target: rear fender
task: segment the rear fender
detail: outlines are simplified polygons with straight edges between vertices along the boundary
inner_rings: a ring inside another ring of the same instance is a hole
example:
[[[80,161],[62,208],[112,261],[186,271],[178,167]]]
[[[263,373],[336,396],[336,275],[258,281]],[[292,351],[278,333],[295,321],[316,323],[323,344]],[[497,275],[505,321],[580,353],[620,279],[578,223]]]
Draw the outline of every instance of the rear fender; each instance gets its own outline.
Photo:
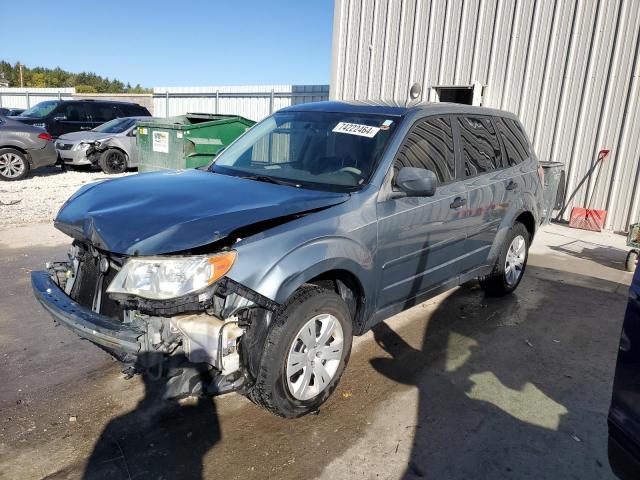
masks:
[[[505,216],[499,228],[488,256],[487,261],[488,265],[494,265],[498,258],[505,240],[516,220],[522,213],[531,212],[535,220],[536,230],[539,224],[539,215],[536,200],[534,195],[530,193],[524,193],[515,200]]]

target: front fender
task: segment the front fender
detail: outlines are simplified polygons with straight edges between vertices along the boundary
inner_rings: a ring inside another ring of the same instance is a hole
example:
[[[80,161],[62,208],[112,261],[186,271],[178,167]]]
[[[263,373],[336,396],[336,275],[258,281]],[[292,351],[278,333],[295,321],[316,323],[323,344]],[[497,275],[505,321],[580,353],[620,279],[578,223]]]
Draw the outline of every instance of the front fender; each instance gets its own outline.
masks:
[[[232,271],[230,277],[235,280],[265,296],[279,303],[284,303],[294,291],[311,279],[331,270],[344,270],[354,275],[359,281],[365,292],[370,290],[374,281],[373,264],[373,256],[370,251],[354,240],[345,237],[334,236],[317,238],[301,245],[290,251],[273,263],[259,277],[235,278]],[[242,258],[241,252],[238,258]]]

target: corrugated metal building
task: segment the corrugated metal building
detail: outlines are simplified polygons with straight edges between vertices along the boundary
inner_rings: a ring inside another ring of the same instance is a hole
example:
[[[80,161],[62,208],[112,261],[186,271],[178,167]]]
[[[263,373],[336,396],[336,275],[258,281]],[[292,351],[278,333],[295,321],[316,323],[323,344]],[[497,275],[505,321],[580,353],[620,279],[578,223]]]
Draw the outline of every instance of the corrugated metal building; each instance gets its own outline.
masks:
[[[571,192],[589,168],[601,149],[610,149],[611,153],[604,163],[596,185],[597,171],[572,204],[585,207],[594,192],[590,207],[608,209],[607,228],[619,231],[627,229],[629,223],[640,221],[639,159],[640,113],[639,83],[640,65],[638,54],[640,23],[640,0],[335,0],[333,40],[333,61],[330,96],[335,99],[391,99],[405,101],[412,83],[419,82],[423,87],[422,100],[455,100],[512,111],[520,116],[541,160],[557,161],[566,164],[567,191]]]

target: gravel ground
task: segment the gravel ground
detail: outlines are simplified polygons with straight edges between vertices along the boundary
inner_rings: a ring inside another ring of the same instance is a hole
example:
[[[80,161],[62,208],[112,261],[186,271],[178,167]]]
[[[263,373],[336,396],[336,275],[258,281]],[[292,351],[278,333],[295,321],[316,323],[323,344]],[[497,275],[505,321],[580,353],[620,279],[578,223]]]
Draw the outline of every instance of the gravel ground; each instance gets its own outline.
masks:
[[[114,178],[123,175],[107,175],[100,171],[76,171],[68,170],[64,171],[58,167],[45,167],[35,171],[25,180],[10,182],[0,182],[0,227],[8,227],[20,225],[52,221],[62,204],[79,188],[84,184],[91,182]]]

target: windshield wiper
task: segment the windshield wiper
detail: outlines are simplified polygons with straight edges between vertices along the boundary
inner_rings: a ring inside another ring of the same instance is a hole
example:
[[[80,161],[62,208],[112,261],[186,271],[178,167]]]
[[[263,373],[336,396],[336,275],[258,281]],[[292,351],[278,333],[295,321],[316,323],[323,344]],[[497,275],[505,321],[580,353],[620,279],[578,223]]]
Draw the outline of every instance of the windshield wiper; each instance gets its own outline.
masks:
[[[256,174],[252,174],[248,175],[241,175],[242,178],[246,178],[252,180],[281,185],[294,186],[299,188],[302,185],[294,181],[289,181],[268,176],[264,175]]]

